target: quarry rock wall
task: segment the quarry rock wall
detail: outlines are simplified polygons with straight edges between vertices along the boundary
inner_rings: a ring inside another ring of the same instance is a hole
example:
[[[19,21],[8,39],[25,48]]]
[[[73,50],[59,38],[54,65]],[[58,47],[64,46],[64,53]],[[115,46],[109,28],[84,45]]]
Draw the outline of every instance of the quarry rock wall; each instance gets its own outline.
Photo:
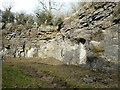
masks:
[[[95,3],[87,3],[75,13],[69,17],[64,20],[60,27],[61,27],[59,31],[55,29],[52,27],[46,28],[48,27],[43,27],[27,29],[22,25],[7,24],[5,28],[1,30],[2,32],[3,40],[2,48],[4,48],[0,51],[3,52],[3,55],[9,57],[41,57],[39,58],[53,57],[65,63],[66,64],[72,64],[76,65],[87,64],[94,66],[92,67],[99,66],[103,65],[104,60],[106,62],[118,63],[118,25],[120,22],[120,14],[117,13],[120,4],[117,2],[97,2]]]

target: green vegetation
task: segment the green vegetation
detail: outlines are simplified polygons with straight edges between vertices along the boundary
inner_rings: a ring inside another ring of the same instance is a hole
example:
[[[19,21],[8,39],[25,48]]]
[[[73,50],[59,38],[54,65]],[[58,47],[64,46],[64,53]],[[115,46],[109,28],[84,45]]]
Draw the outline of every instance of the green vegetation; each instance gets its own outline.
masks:
[[[47,59],[33,58],[35,59],[30,58],[28,59],[20,58],[22,59],[17,58],[15,59],[6,59],[6,60],[3,65],[3,87],[5,88],[14,87],[18,88],[23,87],[23,88],[27,87],[39,88],[37,87],[45,88],[49,88],[47,87],[54,88],[52,87],[63,88],[65,87],[70,88],[90,88],[97,87],[95,88],[104,87],[115,87],[115,86],[117,82],[117,74],[112,74],[104,72],[93,72],[89,69],[84,67],[75,66],[71,65],[68,66],[63,64],[62,63],[51,58]],[[110,84],[105,84],[100,82],[86,83],[83,80],[83,79],[85,76],[86,75],[93,77],[101,77],[105,79],[109,77],[108,76],[112,78],[113,80],[113,82],[108,83]]]
[[[54,25],[57,26],[61,23],[62,23],[64,18],[62,16],[57,18],[56,18],[54,22]]]
[[[8,64],[4,64],[3,67],[3,88],[9,88],[7,87],[12,88],[23,88],[21,87],[28,88],[32,88],[36,87],[37,88],[41,88],[38,86],[42,86],[42,88],[48,87],[49,88],[49,86],[47,86],[44,82],[39,80],[40,79],[36,77],[26,72],[25,72],[22,70],[15,68],[10,67]]]
[[[102,47],[95,47],[93,48],[94,56],[102,56],[104,54],[103,50],[104,52],[104,48]]]
[[[39,25],[58,25],[59,21],[60,23],[62,19],[60,18],[56,18],[54,17],[59,17],[60,16],[59,13],[60,15],[60,10],[62,10],[62,4],[59,3],[53,0],[44,1],[42,0],[38,0],[38,7],[36,11],[37,23]]]
[[[29,24],[28,24],[26,25],[25,26],[25,27],[27,30],[33,28],[33,25]]]
[[[11,8],[13,7],[10,7],[6,8],[6,9],[2,15],[2,20],[0,21],[7,23],[13,23],[14,22],[14,18],[15,18],[13,13],[11,12]]]
[[[27,15],[23,13],[19,13],[21,14],[16,15],[16,23],[19,24],[24,24],[22,25],[30,24],[30,25],[34,24],[34,17],[31,15]]]
[[[26,18],[25,14],[21,13],[22,14],[18,14],[16,17],[16,20],[17,24],[24,24],[22,25],[26,24],[27,20],[27,16]]]
[[[38,25],[42,25],[40,24],[47,25],[52,25],[53,23],[52,24],[53,17],[51,13],[42,12],[41,11],[39,15],[37,12],[36,17],[37,17],[37,21]]]

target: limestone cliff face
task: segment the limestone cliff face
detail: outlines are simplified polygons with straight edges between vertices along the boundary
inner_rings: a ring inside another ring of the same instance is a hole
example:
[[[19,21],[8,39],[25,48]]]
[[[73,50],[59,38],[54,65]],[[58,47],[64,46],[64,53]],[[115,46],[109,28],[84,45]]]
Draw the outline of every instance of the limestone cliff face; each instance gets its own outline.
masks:
[[[58,32],[52,27],[46,28],[44,27],[28,29],[27,30],[20,25],[17,25],[17,26],[8,24],[7,25],[4,31],[3,50],[5,56],[16,57],[39,57],[43,58],[48,57],[53,57],[67,64],[72,64],[76,65],[87,64],[95,66],[95,63],[98,67],[99,66],[103,65],[103,62],[106,61],[117,63],[118,59],[118,25],[120,22],[120,15],[118,11],[119,7],[119,3],[117,2],[99,2],[95,3],[86,3],[82,8],[72,15],[64,20],[65,21],[61,24],[61,28]]]
[[[87,42],[86,41],[87,47],[86,46],[87,51],[87,56],[104,56],[108,59],[114,62],[115,60],[115,62],[119,59],[117,58],[118,52],[118,24],[120,21],[120,14],[116,15],[116,11],[118,7],[119,3],[112,3],[114,2],[108,3],[109,2],[101,3],[100,2],[93,5],[91,4],[93,3],[88,3],[74,15],[69,18],[64,24],[64,26],[62,30],[63,31],[65,36],[72,40],[73,39],[75,39],[84,38]],[[66,23],[70,22],[69,23],[69,24]]]

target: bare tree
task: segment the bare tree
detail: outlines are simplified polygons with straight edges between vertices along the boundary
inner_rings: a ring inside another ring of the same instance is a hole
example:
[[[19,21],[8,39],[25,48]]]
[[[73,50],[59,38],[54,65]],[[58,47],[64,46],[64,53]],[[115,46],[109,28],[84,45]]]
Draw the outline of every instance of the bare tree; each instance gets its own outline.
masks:
[[[58,3],[53,0],[38,0],[38,1],[41,7],[42,5],[42,8],[41,9],[47,13],[52,13],[52,9],[53,10],[59,11],[62,7],[63,4]]]
[[[14,23],[15,16],[14,18],[14,13],[11,12],[12,6],[10,6],[6,8],[4,12],[3,10],[2,17],[2,22],[7,23]]]
[[[38,0],[39,4],[38,8],[39,6],[39,9],[36,14],[38,23],[39,25],[44,24],[53,25],[53,23],[54,19],[53,21],[54,16],[53,12],[56,11],[60,11],[62,7],[63,4],[57,3],[56,1],[52,0]]]
[[[6,8],[10,10],[15,6],[14,0],[10,0],[9,2],[6,1],[2,2],[2,6],[4,9],[5,11],[6,9]]]

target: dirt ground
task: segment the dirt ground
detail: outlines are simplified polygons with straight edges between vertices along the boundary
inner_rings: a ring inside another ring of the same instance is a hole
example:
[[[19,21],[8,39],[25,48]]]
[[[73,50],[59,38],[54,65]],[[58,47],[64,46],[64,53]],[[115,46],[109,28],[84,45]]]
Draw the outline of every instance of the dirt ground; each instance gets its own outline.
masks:
[[[44,88],[50,87],[51,88],[101,88],[117,88],[118,86],[118,73],[111,72],[107,72],[93,71],[89,68],[76,66],[72,65],[66,65],[59,61],[52,58],[41,59],[39,58],[27,58],[29,59],[21,58],[5,58],[5,61],[3,63],[3,70],[5,74],[2,81],[6,80],[7,83],[8,81],[4,78],[7,78],[7,71],[4,69],[6,65],[10,67],[9,68],[17,69],[18,70],[22,70],[24,72],[28,73],[28,74],[33,76],[38,79],[37,80],[30,83],[38,82],[36,81],[41,81],[45,83]],[[43,86],[42,85],[38,85],[33,88],[43,88]],[[3,82],[3,83],[3,87],[8,88],[6,84],[6,83]],[[12,81],[8,83],[10,83],[14,84],[10,86],[13,87],[17,83],[13,83]],[[18,87],[20,88],[20,86],[18,83],[17,86]],[[10,77],[9,78],[10,80]]]

